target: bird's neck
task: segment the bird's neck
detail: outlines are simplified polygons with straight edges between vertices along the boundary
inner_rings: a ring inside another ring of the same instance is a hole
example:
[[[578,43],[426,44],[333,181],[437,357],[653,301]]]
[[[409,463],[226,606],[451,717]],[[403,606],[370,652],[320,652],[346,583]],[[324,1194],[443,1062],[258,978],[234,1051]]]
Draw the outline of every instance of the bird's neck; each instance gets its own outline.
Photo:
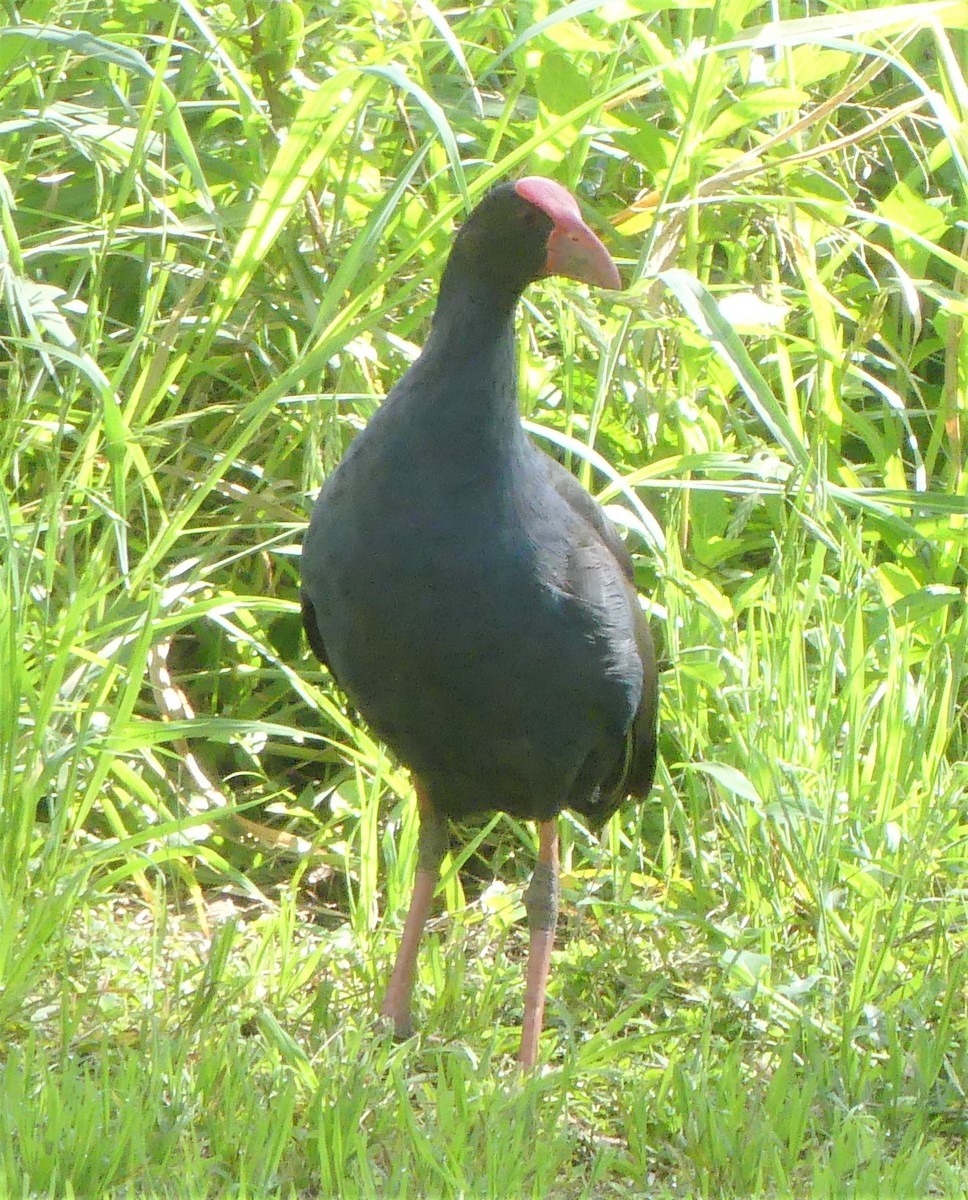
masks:
[[[492,456],[513,445],[522,435],[517,400],[517,377],[514,320],[517,297],[496,297],[483,288],[448,289],[445,277],[429,338],[411,373],[410,400],[419,408],[430,435],[445,445],[462,448],[461,452]]]

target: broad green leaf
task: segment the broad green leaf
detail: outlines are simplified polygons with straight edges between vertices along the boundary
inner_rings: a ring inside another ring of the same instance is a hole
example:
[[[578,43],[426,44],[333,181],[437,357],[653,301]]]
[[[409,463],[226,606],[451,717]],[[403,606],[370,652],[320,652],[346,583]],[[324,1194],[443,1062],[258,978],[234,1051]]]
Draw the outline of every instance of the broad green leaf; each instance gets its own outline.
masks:
[[[154,78],[154,72],[142,54],[131,48],[81,30],[74,30],[54,25],[36,25],[26,22],[20,25],[0,27],[0,39],[22,38],[46,43],[59,49],[66,49],[82,57],[100,60],[117,66],[149,79]]]
[[[761,809],[763,805],[762,797],[747,776],[736,768],[725,763],[713,762],[698,762],[691,765],[691,769],[707,775],[728,792],[754,805],[757,809]]]

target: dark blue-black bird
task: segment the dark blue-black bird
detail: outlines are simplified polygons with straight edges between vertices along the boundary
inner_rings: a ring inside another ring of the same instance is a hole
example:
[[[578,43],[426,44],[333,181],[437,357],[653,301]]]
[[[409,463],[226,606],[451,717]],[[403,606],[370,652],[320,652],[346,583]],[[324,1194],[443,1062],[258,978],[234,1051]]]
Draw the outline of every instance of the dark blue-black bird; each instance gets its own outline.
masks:
[[[655,772],[657,688],[653,643],[633,585],[632,561],[618,533],[599,506],[564,468],[536,448],[522,427],[518,409],[514,318],[519,297],[529,282],[556,274],[605,288],[620,288],[619,272],[569,192],[549,179],[533,177],[499,186],[485,196],[458,232],[445,270],[427,344],[321,489],[302,551],[302,611],[309,643],[365,719],[414,775],[421,820],[416,884],[395,966],[380,1012],[401,1036],[408,1035],[416,956],[447,844],[447,820],[497,810],[539,822],[539,858],[525,898],[531,940],[519,1060],[528,1067],[536,1060],[558,903],[557,814],[567,806],[599,829],[626,796],[646,797]]]

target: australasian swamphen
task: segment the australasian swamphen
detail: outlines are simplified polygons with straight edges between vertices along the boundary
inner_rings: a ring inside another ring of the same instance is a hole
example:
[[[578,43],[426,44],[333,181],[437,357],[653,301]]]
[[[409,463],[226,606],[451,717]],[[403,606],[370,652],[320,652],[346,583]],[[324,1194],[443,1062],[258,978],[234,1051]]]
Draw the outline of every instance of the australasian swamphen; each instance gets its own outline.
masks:
[[[402,1037],[409,1033],[416,955],[447,845],[447,819],[500,810],[539,822],[539,856],[525,897],[530,943],[520,1061],[530,1067],[536,1060],[558,905],[558,813],[569,806],[599,829],[626,796],[645,797],[653,780],[656,751],[656,668],[651,636],[633,585],[632,561],[617,531],[594,500],[564,468],[536,448],[519,422],[514,321],[518,299],[529,282],[557,274],[605,288],[620,288],[619,272],[569,192],[551,180],[533,177],[498,186],[483,198],[457,234],[440,286],[432,328],[424,349],[325,483],[315,506],[302,553],[302,608],[310,645],[369,724],[414,773],[420,816],[418,866],[411,905],[381,1013]]]

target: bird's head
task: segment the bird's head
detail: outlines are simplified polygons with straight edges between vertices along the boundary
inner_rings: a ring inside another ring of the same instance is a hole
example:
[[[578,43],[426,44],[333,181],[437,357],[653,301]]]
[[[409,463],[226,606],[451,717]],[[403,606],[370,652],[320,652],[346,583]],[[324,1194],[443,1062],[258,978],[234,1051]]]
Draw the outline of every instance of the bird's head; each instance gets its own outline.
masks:
[[[546,276],[561,275],[599,287],[619,289],[622,281],[609,252],[583,219],[577,201],[563,186],[549,179],[535,176],[500,185],[489,192],[471,213],[455,239],[448,272],[464,273],[482,283],[488,283],[514,301],[530,282]]]
[[[583,220],[577,201],[565,188],[552,180],[541,177],[527,177],[513,185],[516,195],[553,222],[545,244],[546,256],[542,275],[560,275],[603,288],[620,289],[622,285],[617,268],[605,246]]]

